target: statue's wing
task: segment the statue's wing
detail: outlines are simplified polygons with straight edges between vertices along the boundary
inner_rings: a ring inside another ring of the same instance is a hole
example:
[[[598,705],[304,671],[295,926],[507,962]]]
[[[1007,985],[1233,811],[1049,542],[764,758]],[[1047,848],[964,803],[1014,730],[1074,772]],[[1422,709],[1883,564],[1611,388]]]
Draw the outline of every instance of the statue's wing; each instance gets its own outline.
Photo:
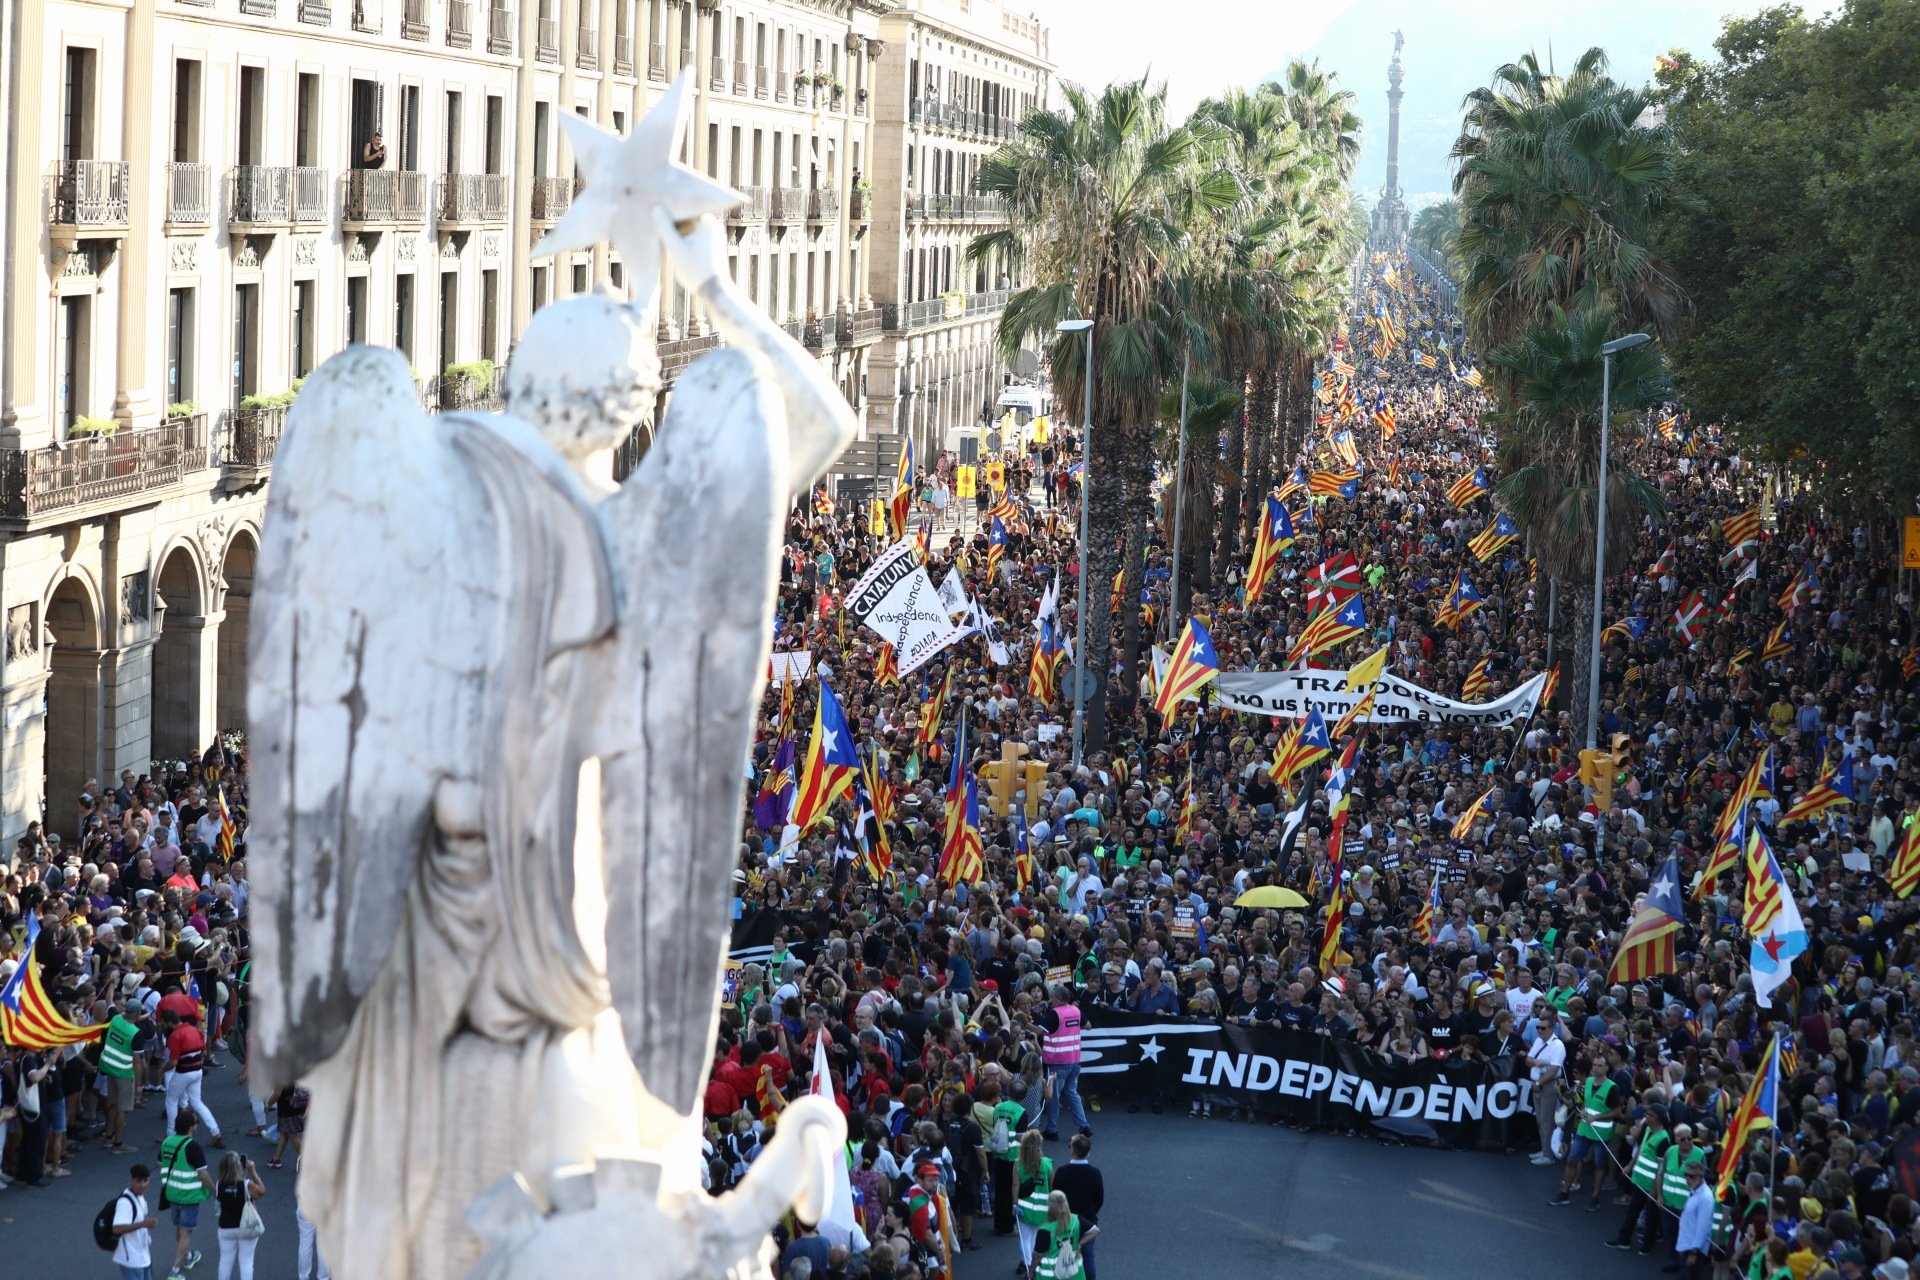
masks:
[[[741,351],[723,350],[702,358],[680,380],[656,441],[633,476],[603,504],[603,523],[619,586],[620,684],[609,689],[601,724],[613,730],[602,742],[604,847],[608,873],[608,978],[635,1064],[648,1091],[684,1117],[698,1106],[716,1028],[717,990],[729,927],[730,875],[739,838],[754,712],[765,680],[790,465],[779,403],[762,368]]]
[[[447,425],[422,413],[404,361],[391,351],[354,347],[326,362],[303,386],[278,450],[252,605],[249,670],[254,970],[251,1071],[257,1091],[291,1081],[339,1047],[355,1009],[387,958],[406,906],[413,865],[432,827],[437,786],[445,779],[473,779],[488,748],[484,690],[499,590],[489,571],[498,551],[478,530],[486,517],[482,487],[451,445]]]

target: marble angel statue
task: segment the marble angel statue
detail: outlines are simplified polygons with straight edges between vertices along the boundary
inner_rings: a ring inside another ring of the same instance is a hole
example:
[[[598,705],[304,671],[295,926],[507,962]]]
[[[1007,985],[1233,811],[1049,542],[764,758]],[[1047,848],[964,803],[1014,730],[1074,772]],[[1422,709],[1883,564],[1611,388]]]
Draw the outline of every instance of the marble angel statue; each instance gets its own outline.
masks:
[[[325,363],[302,389],[278,452],[254,601],[249,704],[254,786],[252,1087],[263,1094],[298,1080],[313,1095],[299,1193],[336,1273],[356,1280],[600,1273],[607,1255],[587,1247],[609,1221],[647,1225],[658,1245],[627,1268],[649,1278],[763,1274],[766,1227],[796,1198],[817,1207],[845,1127],[829,1102],[802,1098],[743,1187],[719,1201],[698,1194],[698,1101],[713,1038],[746,756],[766,665],[783,514],[852,435],[852,415],[810,357],[727,282],[716,213],[739,198],[674,161],[686,129],[684,77],[624,141],[564,116],[590,185],[544,247],[571,249],[612,237],[634,280],[631,304],[593,293],[539,311],[514,354],[504,415],[422,414],[405,362],[393,352],[354,347]],[[652,339],[661,249],[730,343],[683,374],[648,456],[621,489],[610,486],[608,453],[650,415],[661,381]]]

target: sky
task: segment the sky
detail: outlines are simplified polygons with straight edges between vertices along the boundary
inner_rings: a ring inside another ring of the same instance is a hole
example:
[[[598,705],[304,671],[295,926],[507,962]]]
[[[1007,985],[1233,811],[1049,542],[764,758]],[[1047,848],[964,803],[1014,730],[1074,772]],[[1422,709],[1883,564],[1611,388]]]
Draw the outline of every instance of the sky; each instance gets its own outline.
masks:
[[[1677,46],[1710,57],[1725,14],[1749,14],[1767,6],[1760,0],[1613,0],[1552,4],[1521,0],[1179,0],[1008,0],[1011,7],[1029,9],[1050,27],[1059,77],[1095,85],[1148,72],[1168,83],[1170,109],[1182,116],[1203,98],[1232,85],[1251,85],[1278,74],[1293,57],[1316,58],[1356,95],[1365,129],[1357,185],[1371,204],[1383,185],[1387,134],[1386,74],[1396,28],[1405,31],[1400,184],[1409,207],[1417,209],[1450,193],[1449,149],[1458,132],[1461,100],[1468,91],[1488,82],[1494,69],[1530,50],[1565,64],[1596,43],[1608,51],[1615,78],[1634,83],[1651,78],[1655,55]]]

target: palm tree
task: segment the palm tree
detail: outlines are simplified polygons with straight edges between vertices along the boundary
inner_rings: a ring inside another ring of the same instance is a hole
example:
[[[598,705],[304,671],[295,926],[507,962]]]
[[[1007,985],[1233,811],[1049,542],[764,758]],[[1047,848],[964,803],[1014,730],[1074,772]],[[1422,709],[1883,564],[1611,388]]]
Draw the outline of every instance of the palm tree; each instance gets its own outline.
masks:
[[[1202,377],[1192,380],[1188,388],[1186,424],[1188,443],[1185,472],[1176,478],[1183,497],[1180,576],[1181,598],[1173,601],[1169,610],[1177,618],[1184,615],[1192,595],[1212,592],[1210,547],[1215,527],[1215,486],[1223,478],[1220,457],[1221,437],[1230,425],[1240,420],[1243,397],[1239,389],[1226,381]],[[1180,411],[1180,395],[1177,387],[1164,395],[1160,411],[1163,421],[1178,422]],[[1178,460],[1177,433],[1170,433],[1162,447],[1162,459],[1171,471]],[[1170,522],[1174,514],[1169,506],[1167,517]]]
[[[1454,242],[1461,270],[1461,291],[1470,337],[1483,352],[1517,340],[1555,303],[1568,312],[1592,308],[1612,309],[1623,326],[1664,330],[1678,320],[1686,302],[1667,262],[1650,247],[1650,226],[1673,194],[1675,141],[1664,125],[1650,123],[1648,93],[1611,80],[1604,51],[1593,47],[1563,77],[1542,69],[1532,53],[1496,71],[1492,84],[1467,94],[1462,131],[1453,147],[1459,226]]]
[[[1460,223],[1459,204],[1456,200],[1448,199],[1428,205],[1415,215],[1410,230],[1410,238],[1423,254],[1437,265],[1455,274],[1458,270],[1452,242]]]
[[[1523,338],[1493,351],[1487,362],[1503,372],[1513,392],[1497,420],[1504,431],[1496,453],[1503,473],[1495,497],[1527,535],[1542,572],[1570,605],[1571,635],[1582,640],[1590,635],[1594,608],[1592,581],[1596,524],[1603,347],[1616,324],[1611,311],[1595,308],[1570,314],[1551,305],[1547,322],[1532,327]],[[1645,517],[1663,518],[1666,506],[1657,489],[1624,467],[1617,455],[1608,459],[1606,563],[1618,569],[1630,565]],[[1620,420],[1663,398],[1668,388],[1661,362],[1650,345],[1624,351],[1614,358],[1610,410]],[[1584,720],[1589,679],[1587,662],[1574,661],[1570,686],[1573,705]]]
[[[1155,421],[1167,371],[1178,358],[1169,347],[1162,282],[1186,249],[1186,232],[1175,216],[1176,207],[1225,207],[1241,194],[1232,177],[1197,165],[1213,141],[1204,127],[1166,123],[1164,86],[1152,87],[1143,79],[1113,84],[1096,94],[1069,84],[1061,110],[1031,110],[1022,122],[1023,139],[983,162],[974,188],[1007,201],[1010,226],[974,238],[967,258],[1025,264],[1031,284],[1010,296],[999,326],[1000,345],[1009,356],[1031,340],[1046,344],[1059,403],[1071,411],[1082,403],[1083,338],[1062,338],[1054,331],[1061,319],[1092,318],[1095,370],[1092,422],[1079,424],[1089,437],[1091,462],[1085,477],[1089,538],[1087,653],[1077,656],[1097,679],[1085,713],[1088,750],[1104,749],[1106,678],[1112,664],[1111,618],[1104,588],[1121,566],[1128,541],[1128,489],[1143,520],[1147,508]],[[1132,596],[1137,599],[1140,568],[1131,564]]]

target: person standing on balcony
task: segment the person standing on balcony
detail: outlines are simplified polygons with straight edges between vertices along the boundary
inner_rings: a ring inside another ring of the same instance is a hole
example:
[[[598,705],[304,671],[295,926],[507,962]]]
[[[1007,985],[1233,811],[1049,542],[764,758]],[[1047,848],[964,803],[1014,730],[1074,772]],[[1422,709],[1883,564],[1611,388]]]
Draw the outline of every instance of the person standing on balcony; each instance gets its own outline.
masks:
[[[361,158],[361,167],[365,169],[379,169],[384,167],[387,156],[382,134],[377,130],[363,148]]]

